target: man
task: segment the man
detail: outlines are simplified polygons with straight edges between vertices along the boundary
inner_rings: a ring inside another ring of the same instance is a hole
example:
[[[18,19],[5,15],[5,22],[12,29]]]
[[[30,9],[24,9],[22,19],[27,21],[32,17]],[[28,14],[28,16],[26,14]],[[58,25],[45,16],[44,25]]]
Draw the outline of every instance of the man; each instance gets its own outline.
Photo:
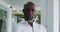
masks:
[[[22,21],[15,26],[15,31],[13,32],[46,32],[46,31],[45,27],[41,25],[34,22],[34,17],[36,12],[35,8],[35,4],[31,2],[26,2],[28,3],[24,5],[24,9],[23,10],[25,21]]]

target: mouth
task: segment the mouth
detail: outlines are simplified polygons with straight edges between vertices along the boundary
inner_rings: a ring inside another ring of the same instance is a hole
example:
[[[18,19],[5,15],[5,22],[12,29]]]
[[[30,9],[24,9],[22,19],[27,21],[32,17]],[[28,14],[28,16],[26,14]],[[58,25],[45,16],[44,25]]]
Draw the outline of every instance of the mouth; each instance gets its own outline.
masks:
[[[28,20],[32,20],[34,17],[34,15],[25,15],[25,19]]]

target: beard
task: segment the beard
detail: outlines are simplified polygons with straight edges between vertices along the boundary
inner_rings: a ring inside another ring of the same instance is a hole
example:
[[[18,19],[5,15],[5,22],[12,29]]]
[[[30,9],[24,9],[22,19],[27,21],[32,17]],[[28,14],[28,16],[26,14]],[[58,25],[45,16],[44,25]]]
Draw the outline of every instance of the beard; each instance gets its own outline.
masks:
[[[29,22],[33,22],[34,18],[33,20],[34,16],[35,15],[25,15],[25,20]]]

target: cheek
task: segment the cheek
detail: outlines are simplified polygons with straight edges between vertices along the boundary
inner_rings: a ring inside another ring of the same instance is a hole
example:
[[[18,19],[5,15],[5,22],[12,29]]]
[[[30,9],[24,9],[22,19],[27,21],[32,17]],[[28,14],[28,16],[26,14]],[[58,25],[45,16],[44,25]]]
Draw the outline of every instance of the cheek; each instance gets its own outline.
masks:
[[[29,14],[31,12],[26,12],[26,14]]]
[[[37,12],[33,12],[34,16],[36,13]]]
[[[27,11],[25,11],[25,14],[29,14],[29,12]]]

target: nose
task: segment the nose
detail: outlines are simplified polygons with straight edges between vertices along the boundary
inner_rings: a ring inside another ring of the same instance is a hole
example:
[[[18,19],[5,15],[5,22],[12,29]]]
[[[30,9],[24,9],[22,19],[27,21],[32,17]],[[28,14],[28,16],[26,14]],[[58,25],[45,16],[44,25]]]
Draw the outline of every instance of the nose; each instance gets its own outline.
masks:
[[[31,14],[32,16],[33,13],[30,9],[29,14]]]

